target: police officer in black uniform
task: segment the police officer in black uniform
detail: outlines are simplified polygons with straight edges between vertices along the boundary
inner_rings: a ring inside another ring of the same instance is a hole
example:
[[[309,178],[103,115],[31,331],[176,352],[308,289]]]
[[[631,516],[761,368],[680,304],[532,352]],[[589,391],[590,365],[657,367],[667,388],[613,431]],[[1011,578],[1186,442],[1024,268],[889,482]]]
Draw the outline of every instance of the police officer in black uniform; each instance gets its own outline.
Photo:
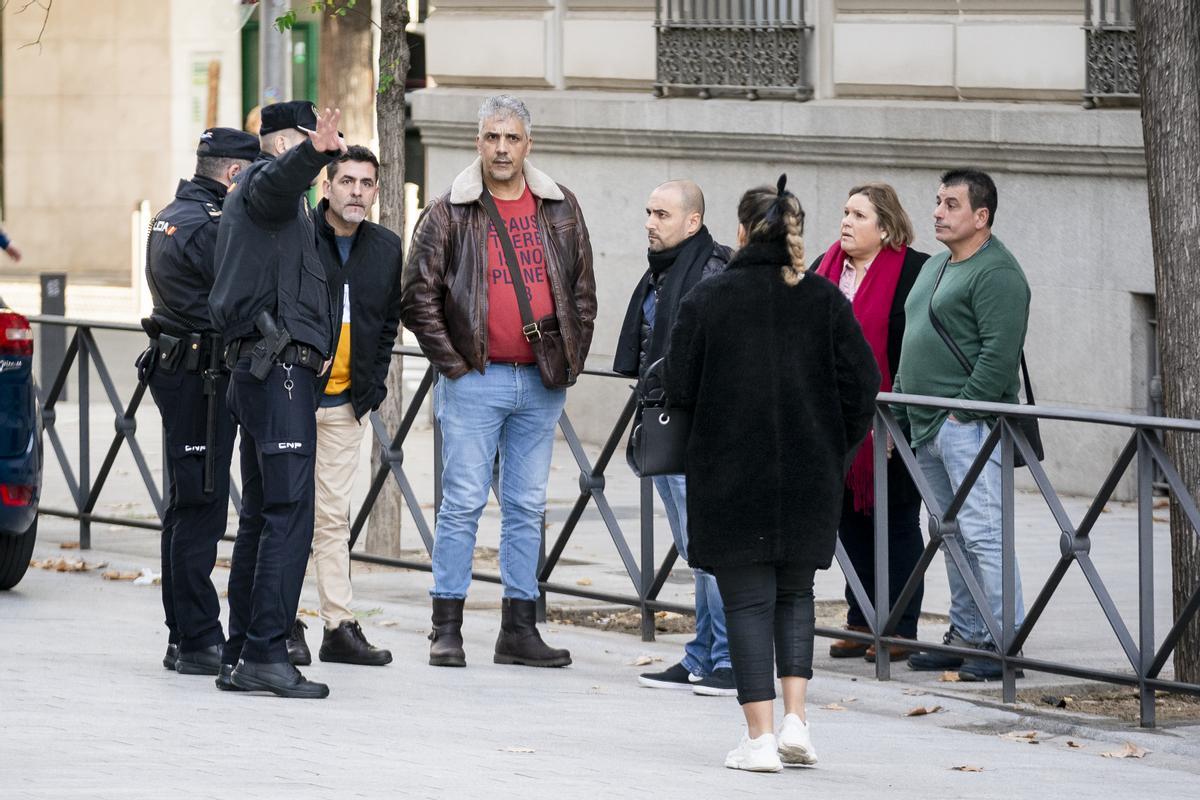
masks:
[[[229,638],[223,649],[217,687],[224,689],[263,690],[285,697],[326,698],[328,686],[307,680],[289,661],[285,640],[296,613],[313,534],[314,516],[314,474],[318,377],[328,367],[335,321],[306,194],[324,167],[347,150],[337,131],[338,110],[318,115],[310,103],[295,101],[262,108],[260,135],[263,154],[241,174],[226,199],[217,242],[217,276],[209,302],[214,323],[226,341],[226,362],[232,369],[228,398],[231,412],[241,428],[241,465],[243,504],[229,578]]]
[[[174,201],[154,216],[148,240],[147,279],[154,305],[153,315],[143,323],[152,340],[139,365],[161,414],[165,430],[167,471],[169,484],[162,539],[162,598],[170,637],[163,667],[187,674],[218,674],[222,636],[218,597],[211,580],[219,540],[225,534],[229,492],[229,473],[235,430],[224,401],[229,375],[222,368],[222,343],[210,320],[207,299],[214,281],[214,254],[224,198],[235,177],[256,158],[259,148],[257,137],[234,129],[213,127],[200,136],[195,177],[179,182]]]

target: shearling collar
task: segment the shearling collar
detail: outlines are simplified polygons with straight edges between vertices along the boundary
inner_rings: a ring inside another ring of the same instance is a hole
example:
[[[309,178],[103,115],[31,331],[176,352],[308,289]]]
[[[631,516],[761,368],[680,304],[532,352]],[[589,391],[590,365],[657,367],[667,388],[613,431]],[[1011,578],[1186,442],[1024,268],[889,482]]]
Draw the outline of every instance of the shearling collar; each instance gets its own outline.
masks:
[[[481,159],[477,158],[454,179],[451,189],[450,204],[470,204],[478,201],[482,193],[483,185]],[[561,201],[565,199],[561,189],[550,177],[526,161],[523,170],[524,177],[527,185],[533,195],[546,200]]]

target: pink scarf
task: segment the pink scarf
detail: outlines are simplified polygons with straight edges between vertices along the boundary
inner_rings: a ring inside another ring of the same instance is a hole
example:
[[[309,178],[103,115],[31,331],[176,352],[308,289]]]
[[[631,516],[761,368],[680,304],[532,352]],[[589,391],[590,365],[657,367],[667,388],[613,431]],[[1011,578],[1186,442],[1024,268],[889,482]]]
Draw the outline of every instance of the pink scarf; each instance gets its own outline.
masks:
[[[874,355],[881,374],[880,392],[891,392],[892,384],[888,354],[889,317],[907,249],[896,250],[885,246],[874,259],[852,301],[853,312]],[[874,485],[873,432],[870,432],[857,452],[845,483],[852,494],[855,512],[869,513],[874,507]],[[846,256],[836,241],[822,258],[817,273],[838,285]]]

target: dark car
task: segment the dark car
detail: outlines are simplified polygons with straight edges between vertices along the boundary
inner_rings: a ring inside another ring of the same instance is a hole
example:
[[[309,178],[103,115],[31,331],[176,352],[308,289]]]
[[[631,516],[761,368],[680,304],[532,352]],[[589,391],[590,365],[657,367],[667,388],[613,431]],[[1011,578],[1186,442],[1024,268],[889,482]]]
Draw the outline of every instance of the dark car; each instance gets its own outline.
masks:
[[[10,589],[20,581],[28,568],[37,533],[37,513],[42,481],[42,418],[32,375],[33,335],[28,319],[9,309],[0,298],[0,590]]]

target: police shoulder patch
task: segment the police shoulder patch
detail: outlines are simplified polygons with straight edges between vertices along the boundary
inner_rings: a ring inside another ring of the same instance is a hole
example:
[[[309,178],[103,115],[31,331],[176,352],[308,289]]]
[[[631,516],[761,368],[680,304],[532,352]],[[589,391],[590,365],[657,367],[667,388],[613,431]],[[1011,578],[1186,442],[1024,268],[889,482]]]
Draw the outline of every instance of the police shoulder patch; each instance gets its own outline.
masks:
[[[211,202],[206,201],[204,204],[205,209],[211,218],[219,218],[222,213],[221,209]]]

